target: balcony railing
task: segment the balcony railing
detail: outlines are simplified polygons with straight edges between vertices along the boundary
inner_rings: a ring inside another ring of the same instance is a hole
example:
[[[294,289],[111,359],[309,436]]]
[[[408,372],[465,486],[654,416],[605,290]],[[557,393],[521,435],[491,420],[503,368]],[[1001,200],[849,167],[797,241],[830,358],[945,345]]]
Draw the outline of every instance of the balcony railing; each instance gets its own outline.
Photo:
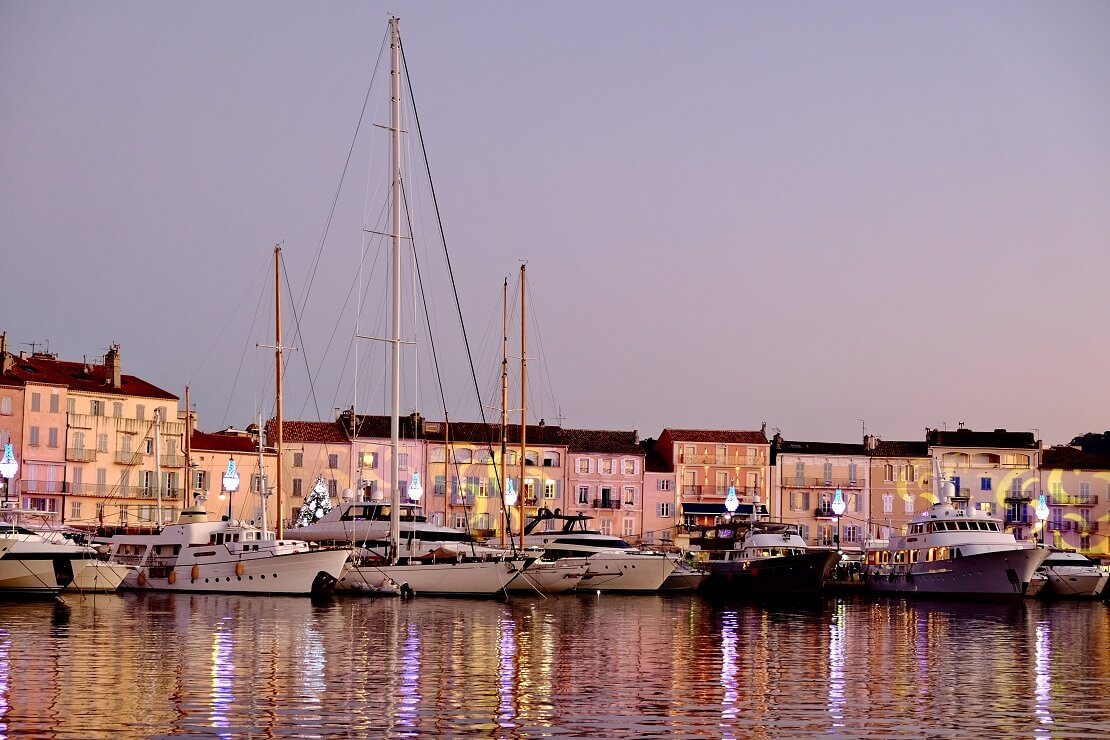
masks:
[[[835,514],[830,506],[826,505],[819,505],[815,510],[815,516],[819,518],[835,518]]]
[[[184,455],[168,454],[163,454],[160,462],[163,467],[184,467],[185,463]]]
[[[751,456],[742,454],[720,456],[714,453],[698,453],[694,454],[680,453],[680,462],[687,465],[743,466],[764,466],[764,456],[760,455]]]
[[[783,479],[782,486],[786,488],[827,488],[858,489],[863,487],[863,480],[846,478],[847,479],[816,477],[804,477],[800,478],[796,476]]]
[[[1098,504],[1098,496],[1089,494],[1085,495],[1053,494],[1049,498],[1049,504],[1056,505],[1087,506],[1094,506]]]
[[[1006,513],[1004,520],[1005,525],[1031,525],[1035,522],[1034,518],[1025,514],[1013,515]]]
[[[593,508],[598,509],[621,509],[621,503],[619,500],[609,499],[593,499]]]
[[[96,460],[97,453],[95,449],[75,448],[66,448],[66,460],[76,462],[91,462]]]
[[[1098,533],[1100,522],[1090,522],[1079,520],[1064,520],[1062,521],[1048,521],[1048,527],[1050,531],[1074,532],[1085,533]]]
[[[1004,497],[1005,501],[1026,502],[1031,502],[1035,497],[1033,490],[1010,490],[1005,492]]]
[[[144,457],[143,452],[125,452],[119,451],[115,453],[115,462],[119,464],[128,465],[138,465],[143,463]]]
[[[728,494],[728,486],[721,487],[714,485],[682,485],[682,499],[699,501],[706,500],[723,500]],[[748,501],[754,495],[758,494],[760,489],[756,487],[736,486],[736,496],[745,497]]]

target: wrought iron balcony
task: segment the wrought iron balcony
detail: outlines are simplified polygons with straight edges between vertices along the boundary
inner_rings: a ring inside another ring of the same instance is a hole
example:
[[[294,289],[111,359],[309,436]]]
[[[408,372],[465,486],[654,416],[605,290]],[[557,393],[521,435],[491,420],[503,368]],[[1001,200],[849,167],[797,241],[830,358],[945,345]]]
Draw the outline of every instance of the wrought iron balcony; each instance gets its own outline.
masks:
[[[75,448],[66,448],[66,460],[74,462],[91,462],[96,460],[97,453],[95,449]]]
[[[863,483],[861,479],[839,478],[809,477],[800,477],[795,476],[783,479],[782,484],[783,488],[822,488],[833,489],[837,488],[846,489],[859,489],[863,487]]]
[[[621,509],[621,503],[619,500],[611,499],[593,499],[593,508],[598,509]]]
[[[1049,498],[1049,503],[1053,505],[1088,506],[1094,506],[1098,504],[1098,495],[1088,495],[1053,494]]]
[[[115,453],[115,462],[119,464],[128,465],[139,465],[143,463],[144,455],[142,452],[127,452],[119,451]]]

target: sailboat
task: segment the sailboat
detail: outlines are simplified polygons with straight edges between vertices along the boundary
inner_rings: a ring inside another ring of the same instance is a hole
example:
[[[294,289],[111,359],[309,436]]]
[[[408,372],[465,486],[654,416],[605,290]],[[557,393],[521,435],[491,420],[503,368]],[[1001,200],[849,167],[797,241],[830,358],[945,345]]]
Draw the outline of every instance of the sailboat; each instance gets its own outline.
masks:
[[[506,557],[504,553],[471,545],[456,548],[445,543],[400,536],[402,512],[399,457],[400,439],[401,311],[401,247],[403,227],[401,121],[401,46],[398,17],[389,19],[391,58],[391,133],[392,227],[392,269],[390,294],[392,301],[392,323],[389,340],[391,369],[389,507],[376,509],[378,515],[389,515],[388,538],[383,549],[372,539],[354,539],[357,550],[338,581],[340,590],[372,594],[392,591],[391,584],[397,584],[403,593],[454,596],[491,596],[502,594],[526,564],[523,558]],[[375,516],[365,508],[368,518]]]
[[[121,585],[123,589],[248,594],[313,595],[331,593],[341,575],[351,553],[345,549],[313,549],[306,541],[286,539],[282,536],[280,466],[278,470],[278,529],[276,533],[268,530],[264,508],[261,527],[226,516],[220,521],[209,521],[205,502],[199,499],[182,510],[176,523],[163,527],[151,534],[119,534],[107,539],[109,562],[133,567]],[[281,424],[281,351],[280,274],[281,246],[275,248],[277,340],[276,344],[278,377],[277,404],[278,430]],[[259,441],[260,475],[259,493],[264,505],[265,477],[261,475],[261,431]],[[232,463],[224,479],[239,480]],[[156,411],[154,436],[158,441],[160,416]],[[156,474],[160,503],[161,489],[160,476]]]

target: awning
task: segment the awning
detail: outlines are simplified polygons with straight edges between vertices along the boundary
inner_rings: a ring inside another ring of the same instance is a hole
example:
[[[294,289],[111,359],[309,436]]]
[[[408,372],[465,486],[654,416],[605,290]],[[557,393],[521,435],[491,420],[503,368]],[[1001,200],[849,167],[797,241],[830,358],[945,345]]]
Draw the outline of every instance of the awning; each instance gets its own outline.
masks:
[[[694,503],[682,503],[683,513],[689,515],[723,515],[728,513],[723,502],[716,503],[702,502]],[[751,516],[752,510],[752,504],[740,503],[734,514],[738,516]],[[760,504],[758,513],[762,515],[768,515],[766,505]]]

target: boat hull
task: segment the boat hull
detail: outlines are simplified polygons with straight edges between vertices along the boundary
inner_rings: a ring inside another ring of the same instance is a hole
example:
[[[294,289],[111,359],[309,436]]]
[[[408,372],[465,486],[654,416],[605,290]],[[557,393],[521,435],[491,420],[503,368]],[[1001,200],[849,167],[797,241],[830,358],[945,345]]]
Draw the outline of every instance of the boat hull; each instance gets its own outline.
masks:
[[[1049,554],[1046,550],[1034,548],[1020,549],[997,550],[946,560],[868,569],[865,574],[867,588],[872,592],[897,595],[995,599],[1023,599],[1036,569]]]
[[[527,565],[509,587],[511,593],[532,593],[553,594],[566,592],[575,589],[588,569],[588,558],[564,558],[553,561],[535,560]]]
[[[1092,599],[1097,598],[1102,594],[1107,582],[1108,574],[1094,566],[1078,568],[1063,566],[1064,567],[1042,568],[1047,581],[1045,588],[1040,593],[1041,598],[1054,599]]]
[[[839,554],[833,551],[816,551],[803,554],[741,560],[711,561],[704,564],[709,574],[702,586],[702,590],[708,594],[729,597],[810,595],[820,593],[833,568],[839,560]]]
[[[47,554],[8,552],[0,560],[0,596],[25,596],[29,597],[42,596],[47,597],[55,595],[72,582],[75,570],[80,570],[82,558]]]
[[[652,592],[658,591],[666,579],[675,569],[676,563],[666,556],[636,553],[630,554],[619,552],[600,552],[589,556],[589,568],[576,587],[577,591]]]
[[[66,586],[65,591],[108,593],[116,591],[132,569],[128,566],[97,560],[85,560],[75,572],[74,579]]]
[[[349,550],[316,550],[276,554],[244,552],[240,558],[203,562],[182,563],[171,566],[145,566],[130,570],[119,587],[126,590],[207,593],[267,594],[290,595],[315,595],[332,592],[341,575],[349,556]]]
[[[663,591],[691,591],[698,590],[709,575],[707,572],[679,562],[674,570],[664,581],[659,590]]]
[[[449,561],[391,565],[367,563],[348,563],[335,588],[342,593],[358,593],[372,595],[381,591],[391,581],[405,591],[419,595],[482,597],[493,597],[502,594],[524,566],[524,560]]]

